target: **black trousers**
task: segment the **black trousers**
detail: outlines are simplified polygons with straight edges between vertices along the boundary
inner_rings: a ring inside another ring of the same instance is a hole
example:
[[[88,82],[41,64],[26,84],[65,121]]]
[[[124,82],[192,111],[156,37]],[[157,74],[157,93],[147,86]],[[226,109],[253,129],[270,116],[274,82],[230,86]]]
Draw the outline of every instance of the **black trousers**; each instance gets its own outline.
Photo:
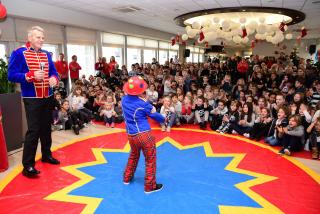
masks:
[[[52,142],[51,133],[52,113],[53,107],[53,96],[47,98],[23,98],[25,109],[28,128],[26,133],[23,151],[23,157],[22,162],[24,167],[28,167],[30,166],[34,167],[35,163],[35,159],[38,143],[40,137],[42,157],[51,157],[51,146]]]

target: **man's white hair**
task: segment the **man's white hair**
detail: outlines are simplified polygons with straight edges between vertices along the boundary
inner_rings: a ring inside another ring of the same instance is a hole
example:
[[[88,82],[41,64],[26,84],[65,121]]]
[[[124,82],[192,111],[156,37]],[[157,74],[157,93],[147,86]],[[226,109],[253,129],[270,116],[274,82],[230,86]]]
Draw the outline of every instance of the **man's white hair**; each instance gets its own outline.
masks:
[[[28,37],[32,35],[33,31],[39,31],[43,33],[44,33],[44,29],[39,26],[35,26],[31,27],[28,31]]]

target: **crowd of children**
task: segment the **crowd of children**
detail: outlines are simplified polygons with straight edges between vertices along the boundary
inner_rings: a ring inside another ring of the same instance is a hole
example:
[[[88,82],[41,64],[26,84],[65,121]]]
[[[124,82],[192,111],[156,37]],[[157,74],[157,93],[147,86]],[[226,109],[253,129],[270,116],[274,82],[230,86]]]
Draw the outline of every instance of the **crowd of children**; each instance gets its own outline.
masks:
[[[262,140],[269,145],[282,147],[279,153],[289,155],[293,152],[300,151],[304,148],[312,151],[312,158],[320,159],[319,153],[320,137],[320,78],[319,69],[303,59],[292,59],[281,54],[278,58],[259,58],[259,56],[252,56],[248,59],[231,57],[222,62],[218,60],[204,63],[187,63],[181,64],[170,62],[160,65],[155,62],[151,64],[133,64],[129,70],[123,65],[121,70],[116,65],[110,76],[105,78],[90,76],[88,80],[84,78],[75,81],[72,91],[62,102],[61,93],[56,93],[56,102],[54,114],[54,125],[64,129],[73,129],[77,135],[80,129],[93,120],[102,121],[108,127],[115,127],[115,124],[123,122],[121,103],[121,99],[123,95],[122,86],[131,75],[140,75],[147,81],[149,87],[145,94],[145,98],[166,118],[165,123],[161,124],[162,131],[170,132],[172,127],[187,124],[198,124],[200,129],[211,129],[221,133],[238,134],[257,141]],[[239,72],[236,65],[240,63],[248,63],[248,70]]]

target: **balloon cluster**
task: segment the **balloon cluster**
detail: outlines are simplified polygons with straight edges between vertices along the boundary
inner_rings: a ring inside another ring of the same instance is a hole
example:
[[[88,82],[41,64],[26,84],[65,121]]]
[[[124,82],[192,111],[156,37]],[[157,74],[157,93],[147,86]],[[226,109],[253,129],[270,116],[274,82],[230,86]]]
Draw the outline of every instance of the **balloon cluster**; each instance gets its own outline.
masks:
[[[206,19],[201,23],[197,22],[193,22],[191,26],[189,24],[185,29],[186,33],[181,36],[181,40],[185,41],[189,39],[195,39],[197,43],[202,44],[200,43],[208,42],[210,43],[218,39],[222,39],[226,41],[232,41],[237,44],[241,43],[246,44],[250,42],[249,36],[255,40],[265,40],[270,43],[277,44],[281,43],[285,39],[291,40],[293,36],[289,33],[283,34],[288,30],[288,26],[284,23],[267,24],[264,17],[260,17],[258,21],[250,21],[248,24],[245,17],[241,17],[238,22],[233,21],[228,19],[220,20],[217,16],[212,19]]]

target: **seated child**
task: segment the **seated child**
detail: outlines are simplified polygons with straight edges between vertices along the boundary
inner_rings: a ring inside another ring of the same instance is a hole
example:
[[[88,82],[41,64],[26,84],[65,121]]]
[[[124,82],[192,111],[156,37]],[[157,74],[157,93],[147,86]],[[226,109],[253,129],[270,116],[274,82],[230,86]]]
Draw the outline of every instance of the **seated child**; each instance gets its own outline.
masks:
[[[279,129],[278,128],[281,144],[282,142],[283,148],[278,152],[281,154],[285,154],[289,156],[290,156],[293,151],[299,151],[303,148],[304,142],[304,128],[301,124],[301,117],[298,115],[294,115],[289,117],[289,124],[287,127],[283,127]]]
[[[72,128],[75,134],[78,135],[80,130],[83,126],[83,119],[82,121],[81,116],[78,112],[70,111],[69,106],[69,101],[65,100],[62,103],[60,110],[58,114],[58,121],[57,125],[59,125],[62,130],[68,130]]]
[[[185,96],[183,102],[181,112],[181,116],[180,120],[182,124],[183,123],[189,124],[193,123],[194,118],[194,114],[192,110],[192,101],[190,97],[189,96]]]
[[[113,108],[113,107],[112,103],[110,103],[106,102],[102,108],[100,112],[100,116],[103,117],[105,124],[105,126],[109,128],[109,127],[114,128],[116,113]]]
[[[212,130],[216,130],[221,126],[223,117],[225,115],[228,113],[228,109],[225,105],[225,102],[223,100],[219,100],[218,102],[218,106],[212,110],[211,110],[210,114],[212,115],[211,128]]]
[[[206,129],[209,115],[208,106],[209,105],[205,102],[204,97],[200,96],[201,97],[197,97],[197,98],[194,109],[195,113],[195,123],[199,124],[200,129]]]
[[[161,123],[162,131],[165,131],[170,132],[171,128],[173,125],[175,121],[175,118],[176,116],[174,107],[171,104],[171,98],[168,96],[167,96],[163,98],[163,104],[160,110],[160,114],[162,114],[165,118],[165,123]]]
[[[312,158],[315,159],[320,159],[320,118],[317,118],[314,122],[313,121],[309,127],[308,126],[307,133],[310,133],[309,142],[311,144],[312,154]]]
[[[240,114],[239,116],[239,111],[238,111],[240,103],[236,100],[232,101],[231,102],[229,112],[228,114],[224,115],[222,119],[222,123],[218,129],[217,130],[218,132],[223,133],[230,133],[230,127],[231,123],[237,123],[239,120]]]

